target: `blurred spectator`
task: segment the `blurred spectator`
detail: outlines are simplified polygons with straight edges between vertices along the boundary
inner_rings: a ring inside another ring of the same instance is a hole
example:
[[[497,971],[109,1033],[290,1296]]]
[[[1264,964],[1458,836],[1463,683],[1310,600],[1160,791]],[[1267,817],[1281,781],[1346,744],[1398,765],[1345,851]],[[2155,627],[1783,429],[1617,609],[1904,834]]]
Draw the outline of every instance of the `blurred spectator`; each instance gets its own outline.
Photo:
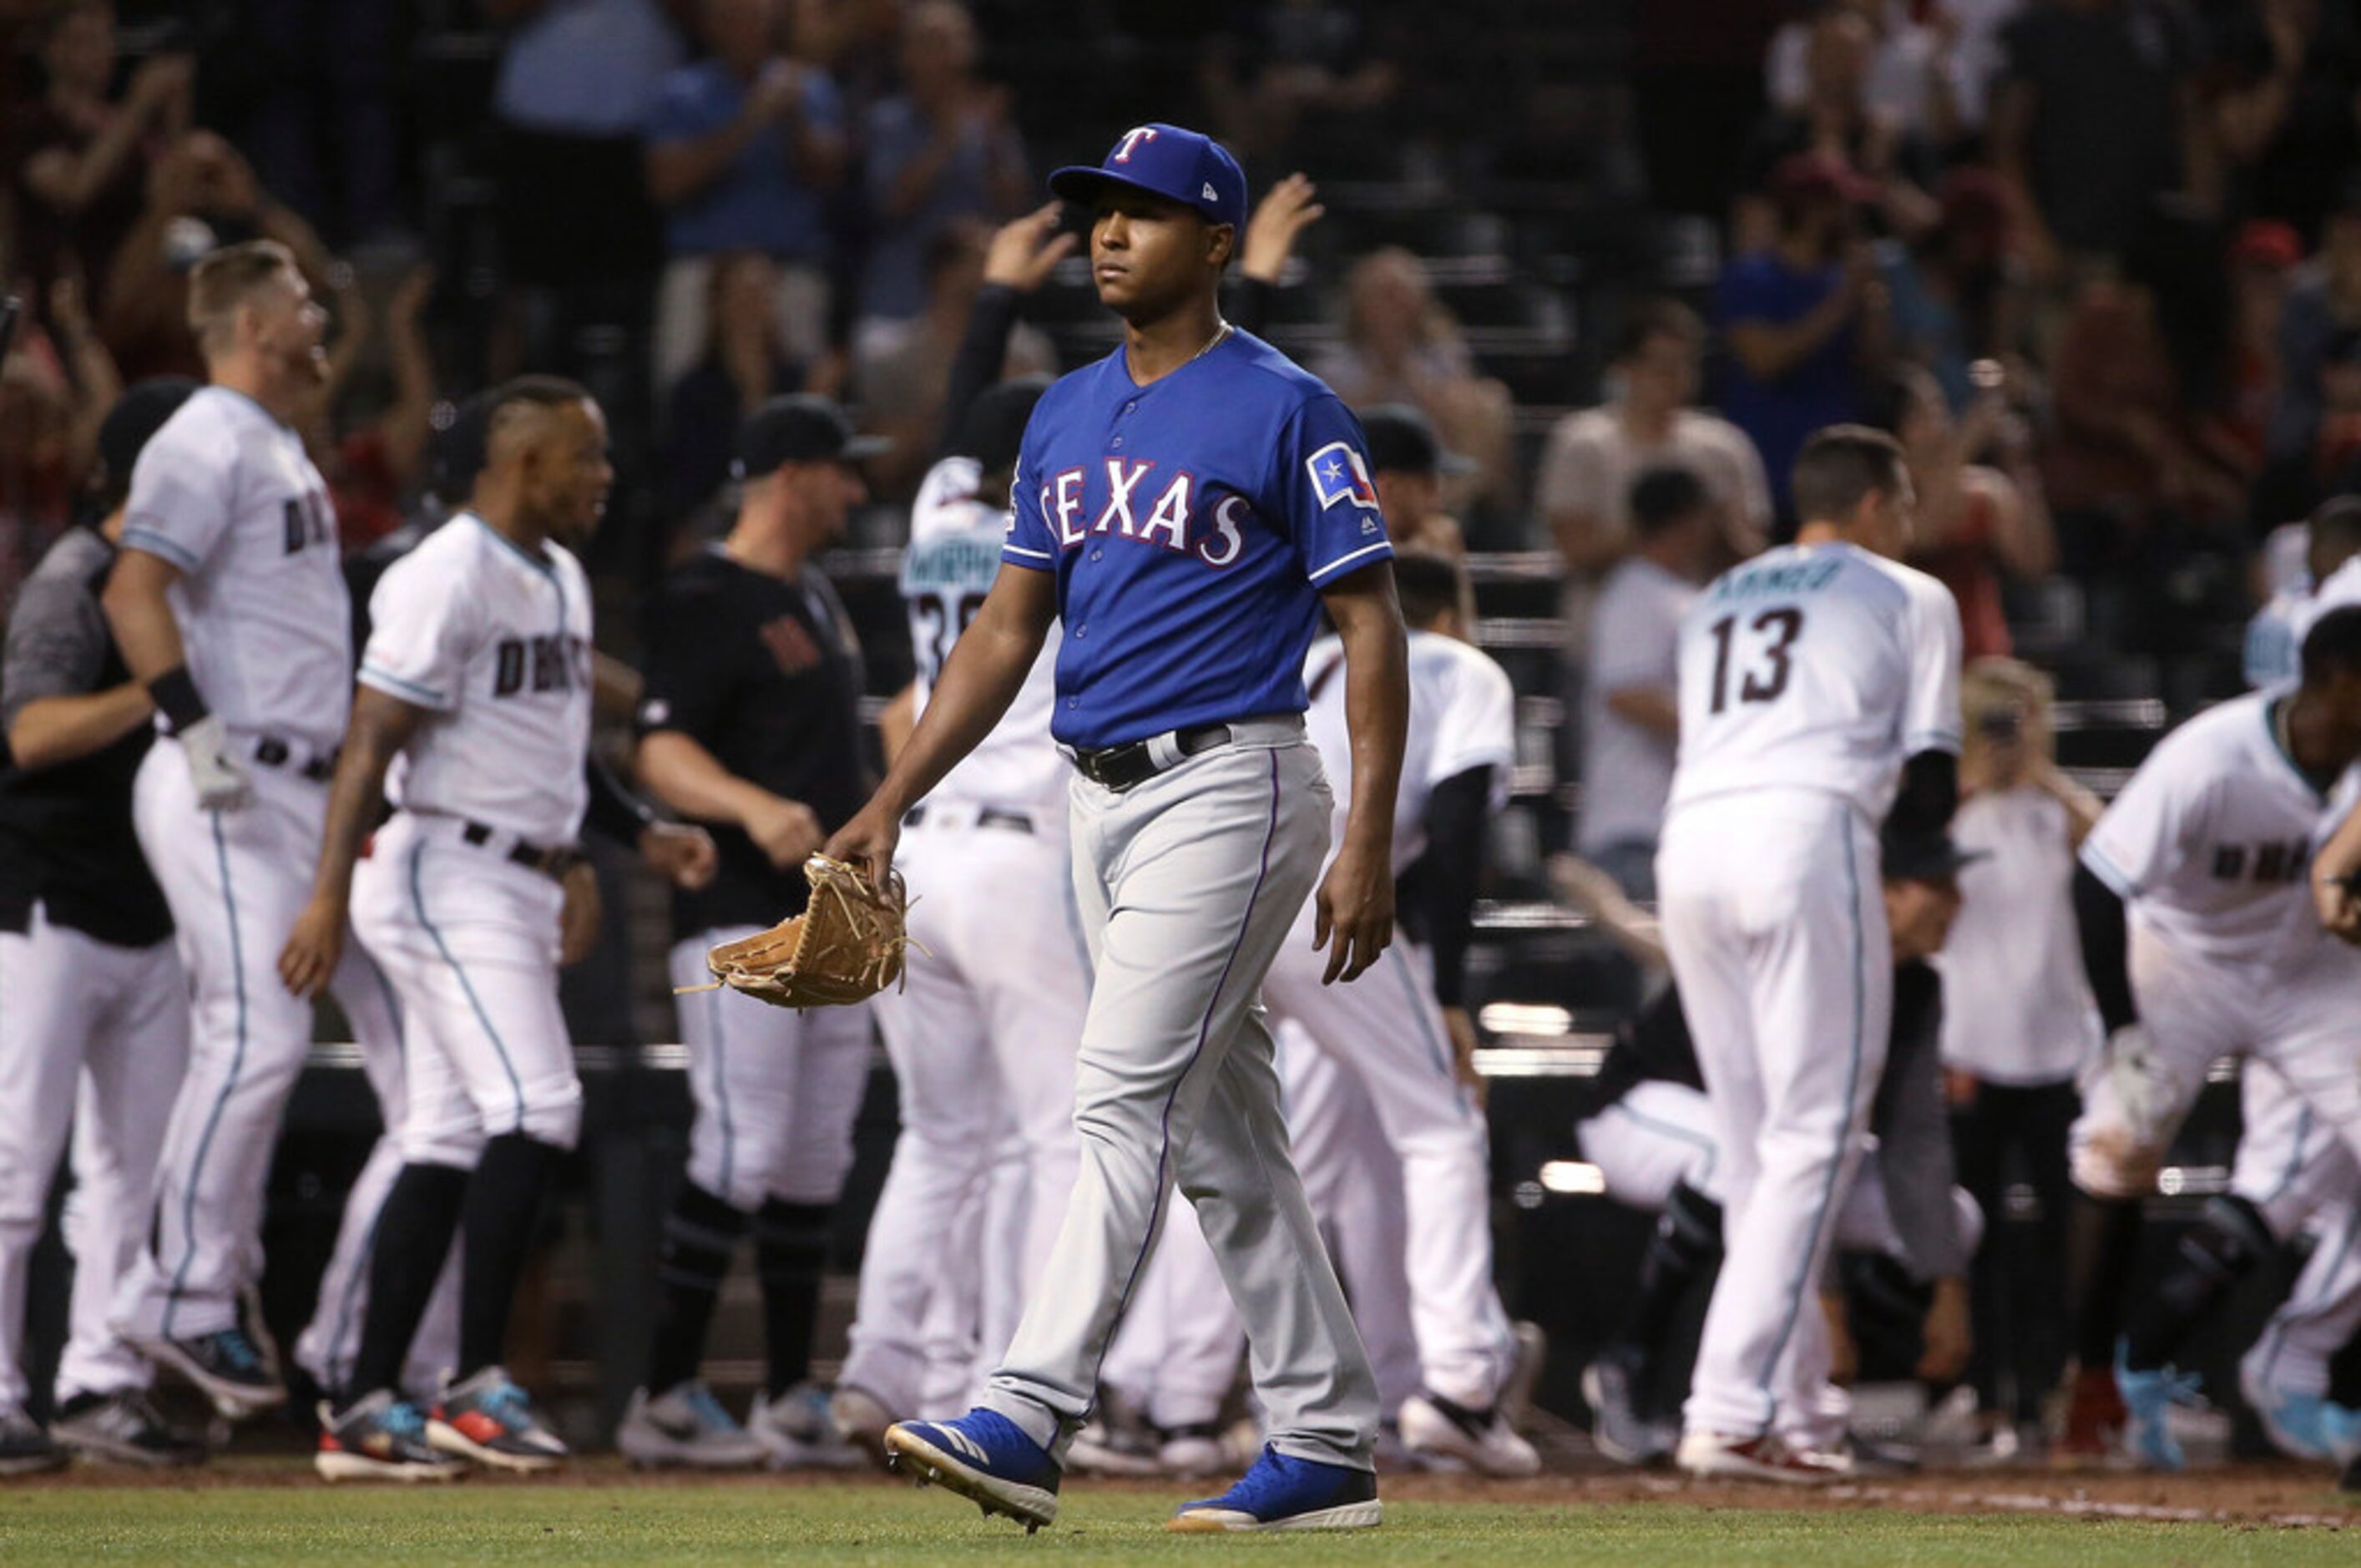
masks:
[[[5,612],[27,573],[71,521],[73,496],[80,476],[71,460],[76,406],[73,390],[43,345],[28,345],[9,355],[0,366],[0,628],[5,628]]]
[[[780,295],[774,314],[792,356],[809,359],[825,343],[831,243],[823,203],[842,175],[847,151],[843,110],[833,82],[823,70],[774,52],[785,7],[777,0],[704,0],[699,12],[710,58],[665,76],[649,129],[645,163],[650,196],[665,214],[666,264],[660,286],[655,350],[658,384],[668,388],[689,371],[708,340],[707,310],[717,257],[751,250],[771,258]]]
[[[1382,404],[1360,411],[1372,479],[1390,539],[1398,550],[1415,550],[1463,563],[1467,554],[1464,530],[1444,507],[1445,483],[1450,478],[1473,471],[1473,463],[1444,448],[1429,421],[1417,408],[1404,404]],[[1473,626],[1472,598],[1463,608],[1463,620]]]
[[[2002,576],[2031,580],[2057,568],[2056,543],[2023,422],[2008,409],[1996,367],[1985,361],[1986,385],[1963,418],[1956,420],[1935,378],[1919,367],[1904,367],[1888,378],[1874,400],[1870,422],[1894,434],[1903,445],[1917,501],[1912,562],[1947,584],[1959,604],[1966,658],[2006,655],[2012,648],[2001,595]],[[1998,460],[1992,465],[1976,459],[1988,452]]]
[[[434,400],[434,371],[421,323],[436,280],[432,268],[419,265],[403,277],[392,291],[383,315],[383,342],[391,395],[371,418],[352,421],[344,417],[356,371],[378,335],[362,288],[357,284],[339,290],[334,299],[340,329],[331,349],[329,377],[302,431],[309,455],[328,483],[341,547],[347,552],[365,549],[402,526],[402,502],[422,471]]]
[[[2322,0],[2254,0],[2225,7],[2218,25],[2208,109],[2214,138],[2228,162],[2233,212],[2288,223],[2307,244],[2315,240],[2361,150],[2361,31],[2348,5],[2324,5]]]
[[[902,94],[874,104],[865,121],[867,202],[870,225],[862,268],[861,350],[865,357],[890,346],[927,308],[928,246],[945,227],[961,219],[1006,220],[1035,204],[1023,145],[1012,120],[1007,91],[976,76],[977,36],[968,11],[951,0],[922,0],[906,15],[901,44]]]
[[[928,245],[927,256],[927,304],[922,315],[887,345],[857,357],[852,374],[865,429],[886,437],[893,444],[866,466],[877,497],[886,499],[906,499],[936,457],[935,440],[943,427],[949,378],[985,275],[987,251],[993,236],[979,225],[962,220],[944,226]],[[1003,377],[1053,372],[1058,366],[1054,348],[1039,329],[1019,323],[1010,331]]]
[[[1705,336],[1704,325],[1688,307],[1668,299],[1646,302],[1631,313],[1609,366],[1608,404],[1568,415],[1552,429],[1541,462],[1536,501],[1564,561],[1574,574],[1595,577],[1622,557],[1631,547],[1629,504],[1634,480],[1646,469],[1676,465],[1701,480],[1731,556],[1740,558],[1761,548],[1773,511],[1761,458],[1744,433],[1712,411],[1694,407]]]
[[[1321,122],[1366,115],[1392,101],[1402,84],[1395,65],[1371,48],[1362,8],[1318,0],[1283,0],[1256,8],[1250,27],[1219,36],[1206,51],[1199,81],[1201,93],[1224,140],[1242,158],[1278,154],[1298,147],[1304,136],[1341,128]]]
[[[1434,296],[1424,265],[1407,249],[1387,246],[1359,259],[1346,276],[1347,313],[1343,343],[1322,350],[1312,367],[1340,397],[1357,409],[1382,403],[1408,403],[1426,415],[1444,446],[1474,461],[1472,496],[1505,506],[1512,503],[1516,487],[1511,458],[1511,404],[1508,389],[1497,380],[1480,378],[1456,322]]]
[[[1879,247],[1880,272],[1888,292],[1893,347],[1896,355],[1931,369],[1955,413],[1966,411],[1975,395],[1969,368],[1975,360],[2012,358],[2021,332],[2019,291],[2009,260],[2009,206],[2005,188],[1986,170],[1960,167],[1947,175],[1941,186],[1939,221],[1916,247],[1887,240]]]
[[[1774,35],[1765,59],[1765,94],[1772,104],[1789,113],[1807,108],[1814,94],[1813,51],[1824,17],[1846,14],[1859,21],[1869,43],[1861,71],[1862,98],[1871,114],[1904,132],[1926,137],[1938,146],[1948,144],[1956,135],[1958,118],[1950,49],[1958,30],[1939,7],[1914,5],[1906,0],[1822,0],[1814,15],[1787,23]],[[1920,12],[1933,20],[1922,24]]]
[[[2361,327],[2338,328],[2320,355],[2308,400],[2314,412],[2308,444],[2276,457],[2256,484],[2250,514],[2256,522],[2267,528],[2304,515],[2340,490],[2361,487]]]
[[[2099,280],[2084,284],[2062,331],[2052,369],[2054,423],[2044,459],[2046,483],[2069,567],[2085,575],[2127,557],[2168,519],[2201,524],[2222,521],[2243,512],[2240,487],[2199,444],[2182,396],[2182,381],[2157,322],[2157,295],[2143,282]]]
[[[2312,259],[2299,268],[2290,280],[2281,319],[2281,388],[2268,443],[2270,455],[2277,460],[2310,452],[2319,416],[2317,380],[2330,343],[2343,328],[2361,327],[2361,188],[2348,184],[2323,221],[2320,245]]]
[[[1770,477],[1775,505],[1786,512],[1792,466],[1806,436],[1826,425],[1857,420],[1861,412],[1865,369],[1883,363],[1887,303],[1869,255],[1854,236],[1852,206],[1872,194],[1843,164],[1822,154],[1800,154],[1781,164],[1772,184],[1779,231],[1769,249],[1731,258],[1717,287],[1715,314],[1731,356],[1719,401],[1725,414],[1752,438]]]
[[[1741,192],[1733,209],[1730,248],[1740,253],[1764,249],[1775,242],[1776,203],[1764,190],[1787,160],[1813,155],[1849,171],[1861,188],[1861,201],[1873,203],[1886,231],[1913,239],[1933,225],[1938,213],[1926,190],[1933,182],[1934,159],[1928,140],[1872,107],[1868,93],[1869,71],[1876,42],[1873,26],[1859,5],[1828,4],[1810,23],[1803,54],[1803,91],[1793,102],[1779,102],[1756,128],[1740,165]]]
[[[2290,277],[2302,258],[2300,239],[2290,226],[2276,221],[2259,219],[2245,225],[2229,252],[2232,327],[2224,374],[2227,394],[2217,426],[2243,472],[2259,472],[2267,460],[2285,378],[2283,329]]]
[[[2024,8],[2029,0],[1939,0],[1927,25],[1947,36],[1944,49],[1958,133],[1963,137],[1980,137],[1988,123],[1991,98],[2004,62],[2002,31]]]
[[[1579,853],[1615,879],[1628,896],[1646,901],[1654,895],[1653,860],[1674,769],[1678,730],[1676,648],[1679,626],[1711,564],[1721,535],[1716,500],[1696,474],[1684,466],[1647,469],[1629,488],[1631,550],[1609,573],[1600,589],[1589,630],[1588,670],[1583,709]]]
[[[36,311],[45,310],[52,284],[65,275],[103,282],[117,249],[147,207],[150,163],[157,153],[188,128],[194,77],[192,60],[177,54],[148,60],[133,71],[120,104],[108,99],[116,66],[113,6],[109,0],[74,0],[51,13],[38,46],[46,91],[18,110],[7,133],[15,170],[12,276],[29,284],[28,301]]]
[[[399,53],[396,0],[243,0],[241,21],[258,87],[244,137],[262,181],[340,247],[399,233],[397,131],[393,86]]]
[[[169,374],[202,378],[205,368],[186,321],[187,273],[198,259],[217,247],[264,236],[287,244],[315,289],[324,288],[329,258],[307,224],[263,188],[245,158],[222,137],[200,129],[184,136],[155,161],[148,175],[146,209],[115,251],[101,296],[101,332],[126,382]]]
[[[676,527],[714,499],[729,475],[736,431],[746,417],[774,397],[807,389],[807,367],[787,354],[778,318],[780,294],[777,263],[760,252],[742,251],[715,258],[707,269],[710,302],[701,313],[707,330],[704,355],[672,388],[666,404],[663,465],[666,526]]]
[[[2003,30],[2004,62],[1992,106],[1990,137],[1996,168],[2012,192],[2019,246],[2039,281],[2070,283],[2070,264],[2125,256],[2158,196],[2180,187],[2190,119],[2189,80],[2196,52],[2177,12],[2157,0],[2035,0]]]

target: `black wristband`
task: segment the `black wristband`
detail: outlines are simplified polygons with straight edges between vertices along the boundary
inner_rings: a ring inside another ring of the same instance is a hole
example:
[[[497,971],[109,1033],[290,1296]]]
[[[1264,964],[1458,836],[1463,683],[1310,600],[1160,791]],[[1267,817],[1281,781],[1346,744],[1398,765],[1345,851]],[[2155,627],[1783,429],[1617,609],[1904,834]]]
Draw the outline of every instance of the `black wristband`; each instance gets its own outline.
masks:
[[[208,718],[209,711],[184,663],[166,671],[147,683],[148,689],[158,708],[163,713],[173,733],[179,733]]]

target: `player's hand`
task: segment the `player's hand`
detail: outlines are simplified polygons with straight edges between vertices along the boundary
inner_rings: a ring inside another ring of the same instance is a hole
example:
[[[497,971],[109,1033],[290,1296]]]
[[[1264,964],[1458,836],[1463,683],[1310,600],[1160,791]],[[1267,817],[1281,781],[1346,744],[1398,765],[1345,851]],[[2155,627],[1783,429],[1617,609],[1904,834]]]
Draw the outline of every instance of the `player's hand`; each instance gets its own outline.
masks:
[[[1441,1009],[1452,1047],[1454,1079],[1472,1092],[1478,1106],[1484,1104],[1488,1096],[1488,1082],[1476,1069],[1475,1059],[1478,1038],[1475,1022],[1466,1008],[1460,1006],[1447,1006]]]
[[[1314,949],[1326,948],[1330,954],[1322,983],[1354,981],[1376,964],[1393,935],[1394,884],[1386,847],[1375,853],[1349,841],[1330,868],[1315,896]]]
[[[560,966],[572,966],[588,957],[596,942],[604,914],[595,865],[588,860],[576,861],[563,879],[564,898],[559,923],[560,947]]]
[[[1916,1369],[1918,1377],[1935,1385],[1956,1383],[1965,1370],[1972,1346],[1972,1340],[1966,1283],[1961,1277],[1946,1276],[1935,1281],[1933,1298],[1922,1325],[1923,1350]]]
[[[826,841],[827,836],[820,821],[807,805],[774,795],[743,816],[741,825],[776,869],[798,866]]]
[[[685,824],[655,823],[644,828],[637,845],[644,862],[680,888],[694,892],[710,883],[718,869],[718,855],[710,836],[701,828]]]
[[[174,735],[185,753],[200,808],[211,812],[234,811],[247,805],[252,791],[246,771],[232,753],[227,733],[218,715],[209,715]]]
[[[1240,268],[1243,276],[1276,285],[1302,232],[1324,215],[1324,207],[1316,202],[1316,187],[1308,176],[1294,172],[1273,186],[1255,208],[1239,242]]]
[[[882,887],[890,872],[900,832],[898,818],[881,810],[874,798],[832,836],[819,852],[828,858],[851,864],[864,872],[873,887]]]
[[[317,996],[327,985],[338,964],[346,927],[346,911],[341,904],[314,896],[299,915],[279,959],[278,971],[289,992],[304,1000]]]
[[[2352,872],[2340,875],[2315,872],[2313,892],[2319,918],[2328,931],[2347,942],[2361,945],[2361,894],[2357,894]]]
[[[1062,203],[1053,201],[1001,226],[993,236],[986,253],[983,281],[1027,293],[1037,291],[1049,279],[1057,264],[1076,250],[1082,236],[1059,230]]]

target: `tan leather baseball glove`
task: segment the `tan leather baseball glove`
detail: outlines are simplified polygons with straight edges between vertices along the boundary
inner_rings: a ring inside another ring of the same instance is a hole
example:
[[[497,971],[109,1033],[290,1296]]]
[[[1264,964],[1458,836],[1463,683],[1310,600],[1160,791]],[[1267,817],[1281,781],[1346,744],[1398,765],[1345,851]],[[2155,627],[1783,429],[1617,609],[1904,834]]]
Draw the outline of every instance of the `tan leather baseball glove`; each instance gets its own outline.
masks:
[[[886,886],[878,889],[854,866],[814,853],[803,867],[813,892],[806,912],[764,932],[711,948],[708,967],[719,982],[774,1005],[794,1008],[852,1004],[874,995],[901,980],[908,939],[905,927],[907,897],[899,872],[888,872]]]

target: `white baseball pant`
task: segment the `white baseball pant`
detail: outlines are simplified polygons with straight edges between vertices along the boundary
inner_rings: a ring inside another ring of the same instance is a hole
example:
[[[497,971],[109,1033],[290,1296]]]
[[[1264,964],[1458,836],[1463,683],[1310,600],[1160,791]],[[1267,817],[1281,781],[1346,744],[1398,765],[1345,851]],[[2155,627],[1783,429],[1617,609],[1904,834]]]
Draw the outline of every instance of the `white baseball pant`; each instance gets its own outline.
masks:
[[[153,1233],[119,1287],[114,1315],[117,1328],[130,1339],[184,1339],[233,1327],[239,1288],[250,1277],[268,1171],[286,1102],[304,1062],[313,1029],[311,1003],[290,994],[277,975],[277,961],[295,919],[309,898],[325,806],[325,788],[286,768],[250,767],[251,798],[236,811],[212,813],[199,807],[183,752],[177,743],[161,740],[150,749],[135,784],[134,823],[140,846],[172,913],[192,1002],[188,1065],[162,1138],[157,1170]]]
[[[1095,980],[1077,1064],[1078,1180],[1045,1274],[1059,1288],[1036,1289],[985,1402],[1060,1456],[1094,1401],[1103,1355],[1137,1282],[1176,1182],[1192,1202],[1248,1332],[1250,1365],[1274,1449],[1295,1458],[1367,1468],[1378,1420],[1376,1384],[1289,1152],[1273,1046],[1255,995],[1325,861],[1333,796],[1298,718],[1234,723],[1234,740],[1121,793],[1076,778],[1071,798],[1075,884]]]
[[[30,1391],[21,1359],[29,1266],[44,1225],[50,1185],[71,1135],[74,1185],[65,1205],[64,1232],[75,1263],[68,1342],[55,1380],[58,1398],[147,1387],[153,1374],[148,1363],[118,1336],[110,1322],[112,1297],[140,1251],[151,1215],[157,1156],[188,1055],[187,985],[170,941],[137,948],[120,947],[49,922],[45,906],[36,904],[25,933],[0,933],[0,1409],[23,1406]]]
[[[840,1380],[870,1390],[893,1410],[917,1410],[929,1300],[945,1283],[945,1249],[966,1255],[980,1233],[957,1218],[985,1191],[1012,1141],[1027,1180],[1016,1201],[987,1202],[974,1213],[1006,1231],[975,1260],[981,1354],[995,1363],[1022,1313],[1024,1291],[1046,1264],[1073,1185],[1077,1158],[1073,1124],[1074,1058],[1088,1002],[1087,954],[1078,923],[1063,824],[1051,832],[970,825],[959,803],[929,803],[924,818],[905,834],[896,861],[914,894],[908,933],[927,956],[909,964],[904,986],[876,999],[876,1017],[895,1072],[902,1127],[865,1249],[851,1346]],[[1012,960],[1011,931],[1028,933],[1024,961]]]
[[[1664,933],[1718,1126],[1726,1255],[1705,1324],[1684,1423],[1689,1431],[1749,1436],[1771,1431],[1805,1447],[1823,1447],[1839,1438],[1847,1403],[1828,1381],[1829,1344],[1815,1293],[1859,1159],[1891,1025],[1892,967],[1874,827],[1842,797],[1807,790],[1759,790],[1690,802],[1668,819],[1657,866]]]
[[[2361,1171],[2345,1143],[2268,1063],[2249,1061],[2241,1075],[2243,1127],[2231,1190],[2255,1205],[2276,1237],[2285,1243],[2307,1226],[2316,1232],[2314,1248],[2288,1299],[2278,1307],[2243,1361],[2253,1381],[2293,1392],[2321,1395],[2329,1389],[2329,1364],[2361,1322]]]
[[[1301,1025],[1305,1037],[1361,1083],[1402,1169],[1410,1302],[1426,1388],[1455,1403],[1478,1410],[1491,1406],[1515,1359],[1514,1339],[1494,1284],[1490,1225],[1488,1133],[1482,1111],[1455,1076],[1448,1032],[1433,993],[1432,958],[1413,943],[1397,940],[1372,970],[1353,985],[1323,986],[1327,954],[1312,947],[1315,919],[1307,906],[1290,933],[1265,983],[1264,999],[1277,1017]]]
[[[1170,1212],[1144,1267],[1102,1368],[1102,1382],[1119,1392],[1155,1426],[1170,1430],[1214,1423],[1227,1400],[1246,1347],[1246,1332],[1192,1206],[1181,1205]]]

